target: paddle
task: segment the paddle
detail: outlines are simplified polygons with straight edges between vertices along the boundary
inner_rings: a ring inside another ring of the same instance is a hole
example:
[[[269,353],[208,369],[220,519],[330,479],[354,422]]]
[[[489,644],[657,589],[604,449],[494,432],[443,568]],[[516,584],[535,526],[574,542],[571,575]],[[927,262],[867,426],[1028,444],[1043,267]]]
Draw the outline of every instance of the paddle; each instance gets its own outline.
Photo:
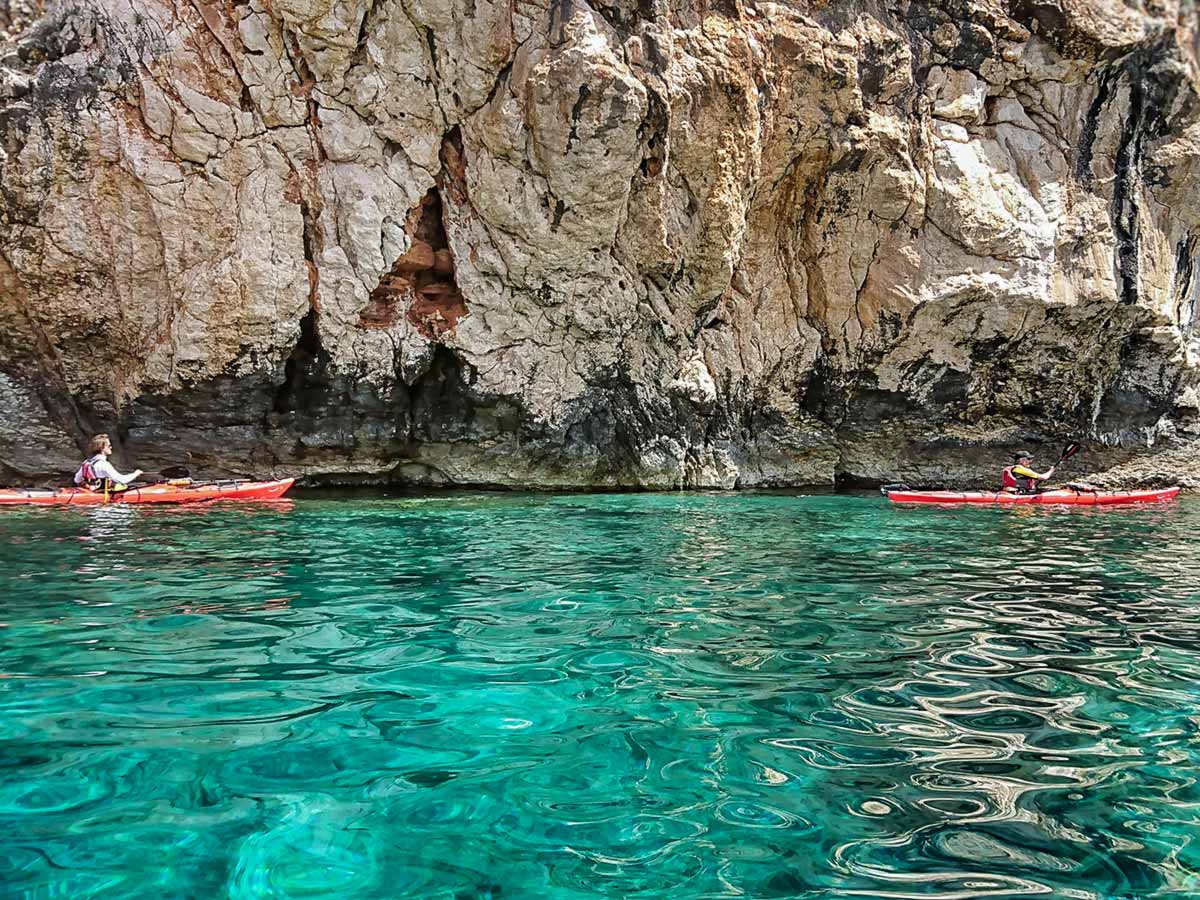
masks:
[[[1081,448],[1079,443],[1072,442],[1067,444],[1055,465],[1055,468],[1078,453]],[[1079,487],[1069,483],[1064,485],[1067,489],[1079,491]]]
[[[163,468],[159,473],[143,473],[138,480],[146,480],[152,484],[167,484],[173,486],[195,488],[214,485],[238,484],[246,479],[235,478],[218,478],[194,479],[188,468],[181,466]]]
[[[1058,460],[1055,464],[1056,467],[1077,454],[1081,448],[1081,444],[1072,442],[1067,445],[1063,450]]]
[[[170,467],[164,467],[160,472],[143,472],[137,480],[139,482],[147,482],[152,484],[182,480],[191,480],[190,472],[186,467],[180,466],[172,466]]]

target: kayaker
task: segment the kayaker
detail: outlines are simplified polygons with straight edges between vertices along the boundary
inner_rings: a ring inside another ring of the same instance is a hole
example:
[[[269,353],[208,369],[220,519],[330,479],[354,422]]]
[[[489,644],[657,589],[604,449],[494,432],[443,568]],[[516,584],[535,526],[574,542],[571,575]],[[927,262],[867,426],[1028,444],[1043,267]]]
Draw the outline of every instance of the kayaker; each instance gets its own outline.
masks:
[[[1002,491],[1010,493],[1036,493],[1038,488],[1036,482],[1049,479],[1055,471],[1055,466],[1051,466],[1045,473],[1039,473],[1030,468],[1033,461],[1033,455],[1027,451],[1021,450],[1014,455],[1015,464],[1005,467],[1002,472]]]
[[[89,443],[89,456],[82,464],[74,476],[74,485],[95,490],[106,488],[111,491],[121,491],[143,474],[142,470],[138,469],[129,474],[123,474],[116,470],[107,459],[114,452],[111,442],[107,434],[96,434]]]

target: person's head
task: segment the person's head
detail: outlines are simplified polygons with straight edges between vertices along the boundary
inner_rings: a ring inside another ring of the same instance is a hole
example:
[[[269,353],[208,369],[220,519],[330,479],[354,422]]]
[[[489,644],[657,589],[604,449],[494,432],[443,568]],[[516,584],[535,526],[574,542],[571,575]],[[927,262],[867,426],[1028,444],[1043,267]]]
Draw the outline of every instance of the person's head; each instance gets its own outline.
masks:
[[[103,433],[94,436],[89,443],[89,455],[95,455],[102,454],[107,455],[112,453],[112,445],[108,435]]]
[[[1033,455],[1028,451],[1022,450],[1014,453],[1014,459],[1017,464],[1029,466],[1033,460]]]

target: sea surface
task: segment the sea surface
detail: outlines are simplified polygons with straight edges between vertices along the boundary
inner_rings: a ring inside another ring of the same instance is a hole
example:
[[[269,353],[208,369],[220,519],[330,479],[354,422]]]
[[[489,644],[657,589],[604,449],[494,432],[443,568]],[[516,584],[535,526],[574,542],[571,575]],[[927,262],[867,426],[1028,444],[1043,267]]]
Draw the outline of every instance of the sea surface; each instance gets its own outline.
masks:
[[[672,898],[1191,898],[1200,892],[1200,499],[1140,508],[893,508],[877,496],[769,494],[531,495],[471,494],[310,498],[264,506],[4,510],[0,516],[0,896],[7,898]]]

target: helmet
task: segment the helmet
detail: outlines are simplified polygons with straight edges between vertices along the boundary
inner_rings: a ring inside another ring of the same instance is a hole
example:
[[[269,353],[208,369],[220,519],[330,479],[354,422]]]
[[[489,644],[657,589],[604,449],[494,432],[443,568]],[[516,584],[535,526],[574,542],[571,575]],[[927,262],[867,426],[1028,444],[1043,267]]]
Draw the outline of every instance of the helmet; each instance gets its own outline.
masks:
[[[1034,454],[1026,450],[1017,451],[1014,455],[1014,460],[1019,462],[1022,458],[1026,458],[1033,459]]]

